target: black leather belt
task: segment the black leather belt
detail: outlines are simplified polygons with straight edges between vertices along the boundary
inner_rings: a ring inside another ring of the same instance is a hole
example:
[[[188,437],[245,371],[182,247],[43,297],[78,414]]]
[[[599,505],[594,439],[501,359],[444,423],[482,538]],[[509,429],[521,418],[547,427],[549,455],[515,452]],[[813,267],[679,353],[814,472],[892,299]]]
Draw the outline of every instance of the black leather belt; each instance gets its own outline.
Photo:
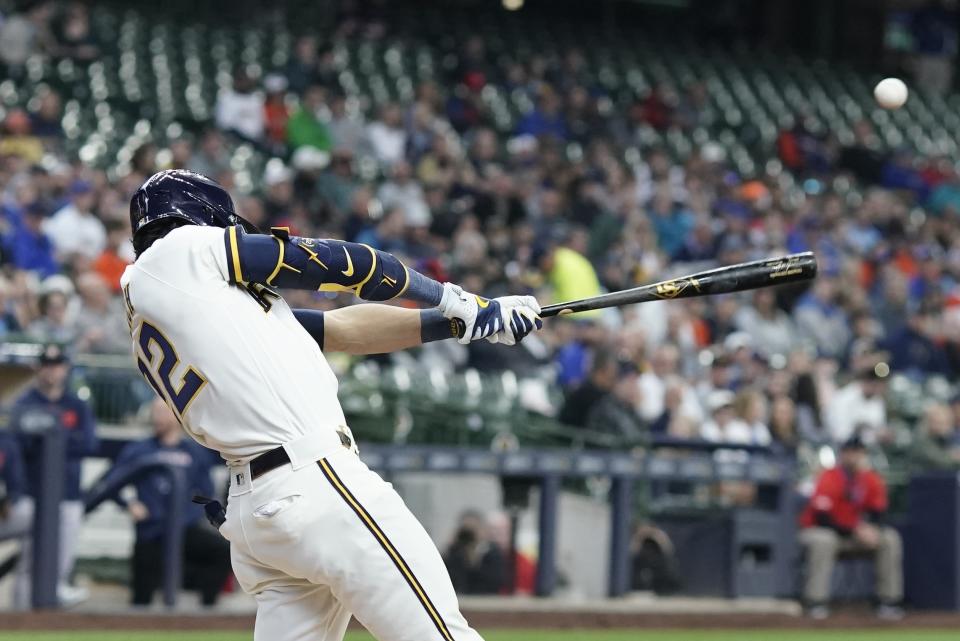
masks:
[[[289,456],[284,448],[280,446],[254,458],[249,462],[251,480],[255,480],[262,475],[290,462]]]
[[[261,476],[275,469],[291,462],[289,456],[283,446],[280,446],[252,459],[249,464],[251,480],[255,480]],[[352,446],[352,441],[349,435],[345,431],[338,429],[337,432],[343,446],[349,450]]]

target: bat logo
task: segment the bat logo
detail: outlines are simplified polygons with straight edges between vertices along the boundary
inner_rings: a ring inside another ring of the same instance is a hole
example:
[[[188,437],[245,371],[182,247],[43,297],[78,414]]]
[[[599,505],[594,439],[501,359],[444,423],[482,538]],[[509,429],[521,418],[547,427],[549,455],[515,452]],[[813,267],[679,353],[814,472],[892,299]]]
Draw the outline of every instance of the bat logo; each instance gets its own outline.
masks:
[[[767,264],[771,271],[770,276],[771,279],[783,278],[799,274],[803,271],[801,267],[797,266],[797,259],[781,260],[783,259]]]
[[[655,295],[661,299],[673,299],[679,297],[688,287],[692,286],[699,291],[700,288],[697,280],[692,278],[687,279],[667,281],[656,285]]]

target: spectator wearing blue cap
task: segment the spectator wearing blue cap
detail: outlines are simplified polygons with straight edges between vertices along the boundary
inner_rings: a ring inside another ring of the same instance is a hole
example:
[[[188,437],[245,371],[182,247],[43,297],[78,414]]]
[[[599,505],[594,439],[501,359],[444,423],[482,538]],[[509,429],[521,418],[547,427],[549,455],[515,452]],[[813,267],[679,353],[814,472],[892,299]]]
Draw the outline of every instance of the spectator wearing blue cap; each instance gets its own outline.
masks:
[[[102,222],[93,212],[96,199],[93,184],[85,180],[76,180],[71,185],[69,191],[69,203],[53,214],[53,216],[43,224],[42,229],[51,239],[59,258],[62,260],[76,254],[80,254],[93,260],[98,257],[106,245],[106,231]]]
[[[132,560],[132,605],[143,606],[150,604],[163,576],[163,551],[166,524],[170,517],[169,498],[172,488],[167,474],[159,468],[154,468],[134,478],[137,499],[128,501],[118,497],[117,501],[126,508],[136,525],[136,539]],[[215,458],[214,453],[185,438],[176,417],[162,399],[156,399],[150,408],[154,434],[151,438],[128,444],[116,459],[115,470],[121,471],[134,465],[152,462],[162,462],[182,468],[185,473],[188,495],[212,496],[213,492],[210,470]],[[186,587],[199,589],[203,606],[214,606],[221,588],[231,572],[229,543],[206,523],[202,506],[185,500],[183,508],[183,551]]]
[[[42,277],[46,277],[59,272],[59,268],[54,255],[54,247],[52,241],[43,230],[43,223],[45,219],[45,213],[43,207],[38,202],[27,206],[20,222],[8,237],[8,252],[15,267],[22,270],[33,272]]]
[[[98,448],[93,415],[89,405],[68,388],[70,364],[64,349],[59,345],[51,343],[44,346],[40,355],[35,382],[14,404],[10,418],[11,432],[16,435],[23,454],[26,468],[27,492],[34,498],[43,482],[41,465],[43,434],[51,430],[64,430],[66,438],[65,450],[63,499],[60,512],[60,557],[58,597],[64,605],[85,599],[84,591],[70,586],[68,582],[73,568],[79,531],[85,512],[81,496],[81,464],[84,458],[95,454]],[[26,603],[29,587],[25,568],[16,588],[18,603]]]

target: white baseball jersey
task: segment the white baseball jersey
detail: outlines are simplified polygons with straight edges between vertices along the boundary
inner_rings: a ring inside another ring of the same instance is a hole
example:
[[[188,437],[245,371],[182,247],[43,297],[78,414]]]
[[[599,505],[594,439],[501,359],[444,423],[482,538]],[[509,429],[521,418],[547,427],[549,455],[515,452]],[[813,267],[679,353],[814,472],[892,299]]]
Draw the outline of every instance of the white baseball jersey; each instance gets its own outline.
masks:
[[[339,443],[335,429],[346,424],[337,396],[337,380],[315,340],[302,327],[283,298],[268,296],[262,305],[248,288],[230,283],[223,228],[188,225],[175,229],[160,239],[127,268],[121,280],[138,364],[148,381],[175,411],[186,431],[202,445],[218,451],[229,462],[244,462],[278,445],[298,439],[313,430],[329,431],[331,443]]]
[[[138,366],[148,381],[176,412],[186,430],[203,445],[218,450],[230,465],[230,495],[225,522],[219,530],[231,543],[232,567],[241,586],[258,601],[254,641],[341,641],[353,615],[380,641],[483,641],[464,619],[440,553],[395,490],[341,443],[337,428],[346,424],[337,397],[337,382],[319,347],[283,300],[259,286],[247,287],[242,278],[271,283],[284,269],[316,287],[318,282],[357,293],[388,296],[407,288],[406,268],[393,258],[386,273],[375,268],[389,260],[360,245],[354,255],[338,241],[295,240],[287,250],[284,237],[252,237],[249,261],[242,260],[236,230],[190,225],[175,229],[152,245],[123,275],[122,282]],[[282,444],[291,462],[255,478],[248,460]]]

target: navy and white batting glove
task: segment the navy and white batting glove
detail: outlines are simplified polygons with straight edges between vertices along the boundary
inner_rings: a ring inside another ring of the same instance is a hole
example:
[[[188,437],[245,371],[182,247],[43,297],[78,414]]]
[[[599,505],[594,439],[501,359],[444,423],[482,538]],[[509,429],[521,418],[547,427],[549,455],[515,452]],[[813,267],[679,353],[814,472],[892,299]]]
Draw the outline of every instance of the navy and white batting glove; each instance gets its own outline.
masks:
[[[500,305],[496,299],[486,299],[465,291],[457,285],[450,283],[444,283],[442,297],[438,308],[445,318],[462,320],[465,330],[457,340],[462,344],[494,335],[505,327]]]
[[[501,318],[505,328],[486,339],[490,342],[508,345],[515,345],[531,332],[542,328],[542,321],[540,317],[540,305],[533,296],[506,296],[497,298],[492,302],[498,302],[501,310]]]

